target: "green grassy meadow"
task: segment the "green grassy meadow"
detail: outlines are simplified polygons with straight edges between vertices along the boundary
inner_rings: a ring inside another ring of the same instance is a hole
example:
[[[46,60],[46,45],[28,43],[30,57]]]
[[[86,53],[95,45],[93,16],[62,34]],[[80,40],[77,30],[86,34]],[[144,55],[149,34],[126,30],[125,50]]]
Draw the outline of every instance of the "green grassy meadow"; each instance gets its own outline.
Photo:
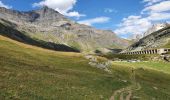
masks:
[[[110,74],[99,69],[92,67],[88,64],[88,60],[84,59],[83,55],[79,53],[72,53],[58,52],[40,48],[24,44],[10,39],[2,36],[0,36],[0,100],[109,100],[115,91],[132,85],[132,100],[170,100],[170,68],[169,63],[157,62],[130,63],[114,62],[111,68],[112,73]],[[140,84],[140,88],[136,90],[136,83]],[[135,70],[132,74],[132,67]],[[119,100],[119,93],[116,98]],[[127,95],[126,91],[123,95]]]
[[[57,52],[46,50],[39,48],[23,44],[6,38],[1,36],[0,39],[0,96],[1,100],[15,99],[28,100],[49,100],[53,99],[64,100],[90,100],[109,99],[113,92],[113,91],[126,86],[131,83],[124,83],[120,81],[114,76],[103,71],[92,67],[89,65],[87,60],[85,60],[81,54],[71,53]]]

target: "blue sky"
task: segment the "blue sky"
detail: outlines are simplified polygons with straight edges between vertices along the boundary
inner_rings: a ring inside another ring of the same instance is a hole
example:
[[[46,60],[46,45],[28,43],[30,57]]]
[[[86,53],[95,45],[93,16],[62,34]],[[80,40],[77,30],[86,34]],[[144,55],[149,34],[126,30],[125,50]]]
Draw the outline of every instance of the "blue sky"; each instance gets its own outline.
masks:
[[[36,9],[43,6],[44,5],[46,5],[58,11],[68,17],[82,24],[84,24],[92,26],[101,29],[106,29],[113,30],[118,35],[122,37],[127,38],[135,34],[141,34],[147,30],[153,24],[167,21],[168,23],[170,20],[170,0],[0,0],[0,6],[1,6],[22,11],[26,11]]]

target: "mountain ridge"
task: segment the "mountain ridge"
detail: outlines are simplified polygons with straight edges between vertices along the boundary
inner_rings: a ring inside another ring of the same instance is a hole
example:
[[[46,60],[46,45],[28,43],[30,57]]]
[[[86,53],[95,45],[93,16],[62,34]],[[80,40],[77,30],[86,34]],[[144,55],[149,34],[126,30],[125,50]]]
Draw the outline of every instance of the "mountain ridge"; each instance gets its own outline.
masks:
[[[99,30],[92,27],[76,23],[76,22],[69,19],[63,16],[63,15],[56,11],[50,8],[46,7],[41,8],[41,9],[24,12],[17,11],[15,10],[11,10],[0,7],[0,18],[8,21],[12,23],[8,26],[12,27],[21,32],[25,32],[29,37],[34,38],[48,42],[50,42],[58,44],[63,44],[80,50],[81,51],[94,51],[99,48],[121,48],[126,46],[130,44],[124,39],[119,38],[115,33],[111,31]],[[6,24],[8,24],[7,23],[1,20],[1,23]],[[13,26],[10,25],[15,25]]]

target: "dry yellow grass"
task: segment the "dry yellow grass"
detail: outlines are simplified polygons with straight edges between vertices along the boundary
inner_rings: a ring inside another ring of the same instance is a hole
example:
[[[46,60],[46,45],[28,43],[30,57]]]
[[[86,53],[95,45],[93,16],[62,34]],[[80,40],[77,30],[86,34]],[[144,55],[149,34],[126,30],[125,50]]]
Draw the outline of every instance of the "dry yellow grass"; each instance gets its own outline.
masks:
[[[1,34],[0,36],[0,40],[8,41],[16,44],[25,48],[29,48],[37,50],[44,52],[57,54],[58,56],[58,54],[61,55],[70,56],[74,56],[79,57],[83,55],[79,53],[69,52],[65,52],[57,51],[46,49],[39,47],[34,46],[19,42],[11,39],[3,36]]]

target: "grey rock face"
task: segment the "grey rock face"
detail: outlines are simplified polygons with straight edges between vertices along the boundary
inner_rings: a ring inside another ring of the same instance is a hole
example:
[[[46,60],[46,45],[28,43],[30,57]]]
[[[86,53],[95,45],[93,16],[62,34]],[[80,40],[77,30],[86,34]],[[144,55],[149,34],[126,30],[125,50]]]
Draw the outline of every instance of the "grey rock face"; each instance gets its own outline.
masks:
[[[164,28],[168,26],[168,23],[157,23],[159,24],[155,24],[145,32],[143,36],[145,37],[146,36],[154,32]]]
[[[1,21],[0,22],[4,24],[8,24],[3,20],[6,20],[15,25],[15,27],[14,28],[21,32],[24,32],[27,36],[41,40],[54,43],[67,45],[68,46],[76,48],[82,51],[93,51],[99,48],[120,48],[125,47],[129,45],[129,42],[116,36],[112,31],[108,31],[100,30],[84,25],[79,24],[63,16],[63,15],[56,11],[50,8],[46,7],[44,7],[38,10],[29,11],[27,12],[23,12],[12,10],[7,9],[0,7],[0,17]]]
[[[123,51],[123,52],[132,51],[138,51],[146,49],[156,48],[160,48],[165,46],[170,40],[170,25],[167,25],[165,28],[161,29],[150,34],[141,39],[137,42],[136,42]]]

